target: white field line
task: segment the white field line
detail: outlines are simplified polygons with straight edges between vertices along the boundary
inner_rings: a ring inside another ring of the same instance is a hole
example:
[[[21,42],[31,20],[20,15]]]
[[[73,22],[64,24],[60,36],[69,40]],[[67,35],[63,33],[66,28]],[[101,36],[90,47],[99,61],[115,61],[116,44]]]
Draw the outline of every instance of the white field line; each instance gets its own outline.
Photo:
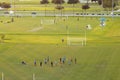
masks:
[[[42,27],[36,27],[38,28],[34,28],[30,30],[27,31],[31,32],[35,32],[40,30],[44,28]]]

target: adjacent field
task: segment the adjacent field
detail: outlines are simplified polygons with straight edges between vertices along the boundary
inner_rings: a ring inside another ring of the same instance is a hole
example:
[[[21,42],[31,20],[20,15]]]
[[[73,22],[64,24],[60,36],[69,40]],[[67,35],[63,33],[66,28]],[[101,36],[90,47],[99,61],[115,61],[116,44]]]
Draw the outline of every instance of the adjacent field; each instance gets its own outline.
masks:
[[[11,40],[6,40],[6,42],[24,42],[30,41],[35,42],[37,41],[38,43],[40,39],[43,38],[42,41],[43,39],[47,44],[49,40],[50,41],[54,42],[54,44],[57,44],[55,40],[59,41],[57,43],[60,43],[62,38],[65,38],[65,41],[67,36],[67,31],[69,31],[69,34],[73,34],[78,36],[78,37],[82,36],[82,38],[85,34],[85,30],[86,30],[87,40],[91,42],[119,42],[119,34],[120,36],[119,24],[120,18],[110,18],[106,17],[106,26],[102,28],[101,26],[100,28],[100,17],[93,17],[95,18],[90,17],[26,17],[14,18],[14,22],[8,23],[6,22],[10,22],[11,18],[12,17],[1,17],[1,21],[4,21],[1,23],[0,24],[1,25],[0,30],[1,34],[6,34],[6,38],[10,39]],[[55,24],[45,23],[47,24],[41,24],[41,20],[46,20],[44,19],[51,20],[55,20]],[[92,30],[87,30],[85,29],[87,24],[90,24],[92,28]],[[45,36],[45,40],[43,37]],[[79,20],[77,19],[79,18]]]

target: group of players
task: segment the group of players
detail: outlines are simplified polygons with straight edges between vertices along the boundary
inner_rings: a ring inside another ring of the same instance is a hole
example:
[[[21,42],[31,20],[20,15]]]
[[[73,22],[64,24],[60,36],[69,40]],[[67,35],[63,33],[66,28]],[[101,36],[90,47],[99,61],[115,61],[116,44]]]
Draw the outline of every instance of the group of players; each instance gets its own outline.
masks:
[[[34,60],[34,61],[33,65],[36,66],[40,65],[39,66],[41,67],[45,65],[50,65],[51,67],[58,66],[60,65],[61,67],[65,64],[71,65],[72,64],[77,64],[77,59],[75,58],[69,58],[69,59],[64,56],[65,57],[60,57],[58,60],[52,61],[49,56],[45,58],[41,61]],[[24,61],[20,62],[24,65],[28,64]]]

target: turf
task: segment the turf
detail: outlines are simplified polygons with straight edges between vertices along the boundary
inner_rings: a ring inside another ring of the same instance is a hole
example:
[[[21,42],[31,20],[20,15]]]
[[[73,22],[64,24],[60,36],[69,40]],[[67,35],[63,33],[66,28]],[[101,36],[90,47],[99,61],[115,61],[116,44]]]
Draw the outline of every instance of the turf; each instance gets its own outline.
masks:
[[[34,73],[36,76],[36,80],[41,80],[39,79],[46,80],[50,79],[54,80],[58,79],[59,80],[73,80],[73,79],[77,80],[81,79],[82,80],[110,80],[108,79],[114,80],[118,80],[120,79],[119,74],[120,76],[119,67],[120,67],[119,62],[119,46],[92,47],[88,47],[70,46],[64,46],[48,45],[30,44],[3,44],[1,45],[0,46],[1,52],[0,57],[1,55],[0,61],[1,65],[0,68],[0,72],[4,72],[5,78],[7,80],[25,80],[32,79],[32,74]],[[60,57],[65,56],[66,56],[67,59],[76,57],[77,59],[77,64],[72,63],[74,64],[68,65],[67,61],[63,66],[64,67],[60,67],[60,65],[52,67],[50,67],[50,64],[44,65],[43,65],[42,69],[39,65],[39,61],[43,61],[44,58],[48,56],[50,56],[50,60],[52,61],[56,60],[58,61]],[[35,58],[37,60],[37,64],[36,68],[33,64]],[[21,62],[23,60],[27,62],[27,65],[22,65]]]
[[[120,32],[119,28],[120,24],[119,25],[120,18],[112,18],[106,17],[106,26],[103,28],[100,27],[100,18],[98,17],[79,17],[79,21],[78,22],[78,17],[69,17],[67,20],[66,17],[61,18],[57,17],[24,17],[18,18],[14,17],[15,21],[10,23],[6,23],[6,21],[10,21],[11,17],[0,17],[0,21],[1,20],[4,22],[0,23],[0,33],[5,35],[5,41],[0,43],[0,73],[4,72],[4,79],[7,80],[32,80],[33,76],[34,73],[35,75],[36,80],[89,80],[119,80],[120,78],[120,71],[119,66],[120,68],[119,59],[120,61],[119,55],[120,49],[119,51],[120,43]],[[85,29],[86,31],[87,39],[87,45],[85,46],[71,46],[73,45],[68,46],[67,43],[67,30],[69,30],[69,36],[78,36],[76,37],[84,36],[84,31]],[[39,62],[44,60],[44,59],[49,56],[50,57],[50,61],[56,61],[58,62],[60,57],[66,57],[66,61],[64,65],[62,65],[62,67],[59,63],[57,66],[52,67],[51,68],[50,63],[46,65],[44,63],[42,67],[39,66]],[[41,19],[57,19],[57,23],[55,24],[40,24]],[[89,24],[92,26],[92,30],[86,30],[85,26]],[[73,63],[70,65],[68,65],[68,60],[72,58],[73,59]],[[26,65],[22,65],[20,61],[24,61],[28,64]],[[38,61],[37,62],[37,66],[34,66],[34,60]],[[75,58],[77,58],[77,64],[74,63],[74,57]],[[65,42],[62,43],[61,39],[64,38]],[[1,79],[3,77],[1,76],[0,76]],[[65,21],[63,20],[66,19]]]

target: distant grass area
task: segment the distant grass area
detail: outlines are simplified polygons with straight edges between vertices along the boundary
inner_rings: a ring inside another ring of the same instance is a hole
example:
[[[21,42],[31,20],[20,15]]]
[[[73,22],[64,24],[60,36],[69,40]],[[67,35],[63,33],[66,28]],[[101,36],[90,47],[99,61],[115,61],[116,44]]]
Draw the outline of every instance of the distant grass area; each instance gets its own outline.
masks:
[[[86,30],[87,36],[88,43],[89,42],[100,42],[100,44],[102,40],[106,42],[112,42],[116,41],[119,42],[119,38],[120,34],[119,32],[120,30],[118,29],[119,27],[119,22],[120,18],[113,18],[106,17],[106,26],[103,28],[100,27],[100,17],[26,17],[14,18],[14,22],[8,23],[11,19],[11,17],[1,17],[2,23],[0,23],[1,26],[0,29],[1,34],[7,34],[5,35],[9,37],[7,38],[12,38],[14,39],[7,42],[20,42],[20,43],[25,41],[26,42],[35,43],[39,42],[40,39],[41,41],[40,43],[44,42],[45,43],[49,44],[48,40],[49,42],[50,40],[52,44],[56,44],[60,43],[61,45],[61,39],[64,38],[65,38],[65,42],[66,40],[67,34],[67,30],[69,30],[69,35],[73,35],[74,33],[74,36],[81,36],[83,37],[85,33],[83,29],[87,28],[86,27],[86,25],[90,24],[92,28],[92,30]],[[56,23],[54,24],[45,23],[47,24],[41,24],[41,20],[46,20],[44,19],[51,20],[55,20]],[[74,24],[73,22],[74,20]],[[19,40],[21,41],[18,41]],[[56,41],[58,42],[55,42]]]
[[[12,10],[23,11],[28,11],[26,10],[31,11],[43,11],[48,10],[46,11],[51,11],[58,10],[54,7],[56,7],[56,5],[50,6],[45,7],[44,5],[42,6],[17,6],[14,8],[12,8]],[[85,10],[82,10],[81,5],[79,6],[73,7],[71,7],[67,6],[69,7],[65,6],[63,10],[64,11],[73,11],[74,10],[76,12],[85,12]],[[95,8],[91,8],[86,11],[89,12],[93,12],[97,11],[98,12],[104,10],[100,8],[102,7],[97,7]]]
[[[28,5],[30,6],[22,5],[18,5],[17,7],[17,5],[11,9],[14,10],[20,11],[18,10],[22,11],[20,10],[25,11],[23,10],[27,11],[25,10],[32,11],[39,11],[47,9],[45,10],[49,11],[58,10],[54,8],[58,5],[52,4],[47,4],[46,6],[43,4],[39,4],[37,5]],[[84,4],[76,4],[73,8],[73,5],[71,4],[65,4],[61,5],[64,6],[64,9],[62,10],[67,11],[73,11],[74,9],[75,13],[77,11],[85,11],[83,10],[82,9],[82,5]],[[101,6],[95,5],[90,5],[91,8],[86,11],[89,12],[94,12],[98,11],[98,12],[105,9],[101,8]],[[94,8],[95,7],[97,8]]]

